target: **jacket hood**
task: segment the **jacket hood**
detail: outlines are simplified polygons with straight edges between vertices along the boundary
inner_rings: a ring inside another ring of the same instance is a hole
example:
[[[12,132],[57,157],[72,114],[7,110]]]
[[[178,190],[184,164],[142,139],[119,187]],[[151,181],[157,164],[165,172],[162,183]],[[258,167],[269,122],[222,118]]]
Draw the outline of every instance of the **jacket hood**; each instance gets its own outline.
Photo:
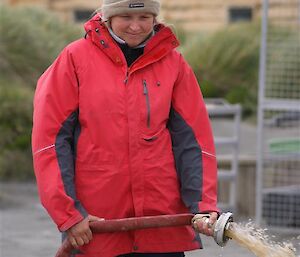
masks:
[[[86,22],[84,24],[84,28],[87,34],[88,33],[92,30],[93,24],[97,24],[96,23],[100,24],[105,25],[103,20],[102,19],[102,15],[100,13],[96,13],[93,17]]]

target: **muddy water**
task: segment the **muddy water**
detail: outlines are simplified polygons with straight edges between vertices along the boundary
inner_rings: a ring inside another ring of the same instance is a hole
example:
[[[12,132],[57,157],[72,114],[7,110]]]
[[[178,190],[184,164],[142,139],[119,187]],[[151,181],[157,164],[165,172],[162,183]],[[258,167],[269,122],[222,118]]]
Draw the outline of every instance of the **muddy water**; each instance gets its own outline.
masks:
[[[248,249],[253,252],[256,256],[261,257],[296,257],[295,252],[296,251],[292,244],[286,243],[282,243],[282,244],[271,241],[265,230],[255,228],[253,224],[250,223],[243,225],[232,222],[229,227],[225,232],[225,236],[226,236],[232,239],[242,246]]]

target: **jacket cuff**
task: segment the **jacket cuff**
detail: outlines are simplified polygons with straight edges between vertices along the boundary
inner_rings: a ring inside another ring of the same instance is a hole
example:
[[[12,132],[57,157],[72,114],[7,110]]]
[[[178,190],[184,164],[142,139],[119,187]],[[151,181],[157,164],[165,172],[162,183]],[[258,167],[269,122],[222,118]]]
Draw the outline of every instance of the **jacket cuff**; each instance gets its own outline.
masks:
[[[65,232],[66,231],[70,228],[84,219],[85,218],[81,215],[79,214],[75,216],[74,216],[69,219],[64,223],[60,226],[58,228],[61,232]]]

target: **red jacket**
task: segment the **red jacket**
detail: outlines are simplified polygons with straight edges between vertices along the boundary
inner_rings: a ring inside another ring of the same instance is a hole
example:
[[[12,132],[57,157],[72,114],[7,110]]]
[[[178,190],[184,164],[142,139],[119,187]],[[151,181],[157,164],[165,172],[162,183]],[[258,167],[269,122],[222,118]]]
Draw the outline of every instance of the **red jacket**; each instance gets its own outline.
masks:
[[[170,29],[160,24],[159,30],[146,45],[143,55],[128,68],[123,54],[108,32],[98,15],[86,24],[87,37],[68,45],[54,62],[39,79],[34,101],[34,119],[32,141],[35,172],[41,201],[61,231],[65,231],[85,217],[87,213],[108,219],[141,216],[197,212],[218,211],[216,204],[216,160],[212,134],[207,113],[199,87],[192,71],[181,55],[175,49],[179,44]],[[91,243],[81,249],[86,257],[109,257],[131,252],[171,252],[184,251],[201,248],[198,237],[191,227],[177,227],[95,235]]]

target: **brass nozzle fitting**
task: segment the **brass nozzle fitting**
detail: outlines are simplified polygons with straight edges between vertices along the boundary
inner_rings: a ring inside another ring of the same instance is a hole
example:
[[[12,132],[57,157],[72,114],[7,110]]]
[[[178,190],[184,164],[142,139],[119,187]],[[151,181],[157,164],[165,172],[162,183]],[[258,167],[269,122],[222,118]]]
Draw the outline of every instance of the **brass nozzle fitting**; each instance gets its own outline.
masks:
[[[208,214],[197,214],[193,217],[192,222],[192,226],[195,227],[195,223],[200,220],[203,219],[208,225],[209,226],[213,228],[213,237],[215,241],[218,245],[222,247],[225,246],[229,239],[229,237],[225,236],[225,232],[228,228],[230,224],[230,222],[233,222],[233,215],[230,211],[226,213],[222,213],[214,224],[210,224],[209,221],[210,215]]]

